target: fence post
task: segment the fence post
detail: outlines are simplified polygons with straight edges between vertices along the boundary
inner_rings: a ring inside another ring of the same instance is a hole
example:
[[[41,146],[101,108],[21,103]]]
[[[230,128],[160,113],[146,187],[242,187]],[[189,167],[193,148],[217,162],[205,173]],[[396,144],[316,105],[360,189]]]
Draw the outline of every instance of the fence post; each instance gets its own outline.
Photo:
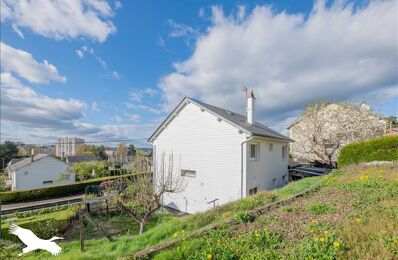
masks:
[[[1,227],[1,220],[2,212],[1,208],[2,204],[2,202],[0,199],[0,240],[2,238]]]
[[[79,220],[80,236],[80,248],[81,252],[84,252],[84,218],[83,209],[80,209],[79,214]]]

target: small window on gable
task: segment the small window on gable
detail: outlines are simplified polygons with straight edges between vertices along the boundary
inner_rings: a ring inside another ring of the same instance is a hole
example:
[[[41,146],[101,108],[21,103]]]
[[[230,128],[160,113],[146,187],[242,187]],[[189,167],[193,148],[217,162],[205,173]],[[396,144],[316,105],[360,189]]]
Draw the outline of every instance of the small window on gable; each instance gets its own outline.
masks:
[[[181,176],[192,177],[196,177],[196,171],[183,169],[181,171]]]
[[[287,157],[287,146],[282,146],[282,159],[286,159]]]
[[[273,144],[271,142],[269,145],[269,151],[272,152],[273,150]]]
[[[249,195],[251,196],[257,193],[257,187],[256,187],[249,189]]]
[[[250,148],[249,153],[250,159],[255,160],[257,160],[259,157],[259,144],[250,144]]]

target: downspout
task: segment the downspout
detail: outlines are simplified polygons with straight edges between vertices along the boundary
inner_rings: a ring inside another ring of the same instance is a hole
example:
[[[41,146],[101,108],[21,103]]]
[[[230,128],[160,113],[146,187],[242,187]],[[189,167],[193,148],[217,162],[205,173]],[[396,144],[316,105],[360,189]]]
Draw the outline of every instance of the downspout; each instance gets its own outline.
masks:
[[[241,200],[243,197],[243,144],[244,144],[249,141],[253,139],[255,137],[253,136],[250,137],[246,140],[241,143]]]

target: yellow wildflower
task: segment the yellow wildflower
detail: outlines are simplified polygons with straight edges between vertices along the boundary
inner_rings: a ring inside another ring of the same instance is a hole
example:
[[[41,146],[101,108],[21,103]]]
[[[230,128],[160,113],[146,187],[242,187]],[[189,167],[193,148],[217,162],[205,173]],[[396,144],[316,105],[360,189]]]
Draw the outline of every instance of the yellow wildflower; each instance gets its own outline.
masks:
[[[259,238],[260,234],[256,232],[255,235],[257,238],[258,236]]]
[[[368,179],[370,177],[367,175],[362,175],[361,177],[360,175],[360,180],[363,181]]]
[[[325,230],[324,229],[323,234],[327,235],[329,232],[330,231]]]
[[[177,237],[178,233],[176,231],[173,235],[173,238]]]
[[[320,239],[318,237],[314,237],[314,240],[317,241]]]
[[[324,242],[325,240],[326,239],[322,237],[320,238],[319,239],[320,242]]]
[[[319,223],[317,222],[319,221],[315,220],[310,221],[314,224]]]
[[[312,229],[311,228],[310,233],[314,233],[315,231],[316,230]]]
[[[356,223],[359,223],[363,220],[361,218],[355,218]]]
[[[340,247],[340,243],[336,241],[334,243],[333,241],[333,245],[335,248],[339,248]]]
[[[208,254],[207,257],[207,259],[211,260],[213,258],[212,254]]]
[[[263,229],[264,231],[268,231],[268,227],[264,227]]]

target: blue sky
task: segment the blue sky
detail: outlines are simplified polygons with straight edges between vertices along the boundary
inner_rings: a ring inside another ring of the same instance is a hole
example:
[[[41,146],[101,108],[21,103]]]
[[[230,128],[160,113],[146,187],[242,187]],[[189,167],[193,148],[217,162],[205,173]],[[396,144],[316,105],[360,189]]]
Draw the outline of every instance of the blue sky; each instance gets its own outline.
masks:
[[[244,113],[245,99],[239,88],[244,84],[253,89],[257,97],[257,119],[280,131],[293,121],[308,102],[323,100],[341,101],[348,100],[358,101],[365,100],[378,112],[386,116],[398,114],[397,66],[397,26],[396,1],[369,2],[365,1],[316,1],[227,1],[105,1],[101,0],[43,1],[34,2],[1,0],[1,16],[2,114],[1,127],[2,141],[10,139],[30,143],[50,143],[60,136],[79,136],[91,141],[142,138],[148,137],[151,133],[183,96],[191,96],[221,107]],[[135,145],[146,145],[141,140]]]

